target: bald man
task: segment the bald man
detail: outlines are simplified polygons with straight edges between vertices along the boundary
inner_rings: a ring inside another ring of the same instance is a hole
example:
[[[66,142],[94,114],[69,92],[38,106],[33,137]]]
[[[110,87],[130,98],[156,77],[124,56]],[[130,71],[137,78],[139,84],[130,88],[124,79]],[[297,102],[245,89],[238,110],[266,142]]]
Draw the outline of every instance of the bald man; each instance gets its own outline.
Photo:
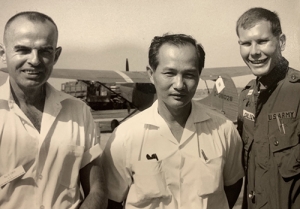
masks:
[[[61,53],[61,47],[57,47],[58,33],[57,26],[51,18],[44,14],[37,12],[21,12],[9,19],[5,27],[4,36],[4,44],[0,45],[0,55],[2,60],[7,66],[9,76],[5,84],[0,87],[0,189],[0,208],[38,208],[42,209],[51,208],[106,208],[107,201],[102,172],[99,165],[95,162],[101,152],[99,144],[99,138],[96,137],[93,119],[89,109],[84,103],[68,95],[54,89],[47,81],[51,74],[53,68]],[[80,191],[80,183],[84,192],[84,201]]]

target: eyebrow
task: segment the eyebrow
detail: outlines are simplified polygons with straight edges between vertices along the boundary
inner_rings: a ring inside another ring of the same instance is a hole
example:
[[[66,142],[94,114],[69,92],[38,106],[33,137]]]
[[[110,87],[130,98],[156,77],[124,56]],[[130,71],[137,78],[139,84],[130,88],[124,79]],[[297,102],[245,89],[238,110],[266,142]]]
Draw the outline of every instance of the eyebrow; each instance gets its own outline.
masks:
[[[16,50],[21,49],[31,49],[33,48],[22,45],[18,45],[14,46],[15,51]],[[51,46],[44,46],[39,49],[40,50],[53,50],[55,49]]]

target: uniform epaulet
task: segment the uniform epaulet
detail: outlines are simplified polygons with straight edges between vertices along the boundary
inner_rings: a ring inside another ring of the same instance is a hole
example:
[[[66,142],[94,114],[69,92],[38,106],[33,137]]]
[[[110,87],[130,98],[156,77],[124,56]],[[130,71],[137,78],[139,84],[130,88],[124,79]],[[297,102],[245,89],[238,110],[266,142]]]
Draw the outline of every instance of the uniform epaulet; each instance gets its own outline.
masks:
[[[249,89],[255,85],[255,79],[252,80],[241,90],[244,91],[246,90]]]
[[[288,74],[288,76],[289,82],[293,83],[300,82],[300,72],[297,70],[290,68],[290,70]]]

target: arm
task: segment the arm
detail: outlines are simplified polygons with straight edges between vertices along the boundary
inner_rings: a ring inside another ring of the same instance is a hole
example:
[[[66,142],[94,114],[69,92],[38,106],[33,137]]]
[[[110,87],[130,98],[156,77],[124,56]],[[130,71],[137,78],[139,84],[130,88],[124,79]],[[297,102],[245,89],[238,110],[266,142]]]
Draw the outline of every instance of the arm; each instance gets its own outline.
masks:
[[[236,202],[240,193],[243,181],[244,171],[242,164],[242,153],[243,147],[241,139],[238,132],[232,124],[227,136],[229,140],[228,142],[228,146],[226,160],[224,168],[224,189],[227,199],[229,206],[229,208],[232,208]]]
[[[118,202],[116,202],[112,200],[109,199],[108,201],[108,205],[107,209],[123,209],[123,204]]]
[[[80,209],[94,209],[92,208],[99,209],[106,209],[107,205],[107,188],[102,167],[96,164],[96,159],[90,163],[80,170],[80,180],[84,193],[85,198],[81,206],[80,205]]]
[[[229,207],[229,208],[233,208],[233,207],[235,204],[237,200],[240,193],[243,181],[242,177],[241,179],[236,182],[235,184],[228,186],[224,186],[225,193],[228,201]]]
[[[130,150],[130,148],[124,145],[124,141],[126,141],[128,136],[122,126],[118,126],[112,134],[109,139],[103,152],[101,157],[101,161],[105,176],[108,187],[108,209],[114,209],[123,208],[123,204],[127,197],[128,191],[131,184],[131,175],[126,165],[126,151]]]

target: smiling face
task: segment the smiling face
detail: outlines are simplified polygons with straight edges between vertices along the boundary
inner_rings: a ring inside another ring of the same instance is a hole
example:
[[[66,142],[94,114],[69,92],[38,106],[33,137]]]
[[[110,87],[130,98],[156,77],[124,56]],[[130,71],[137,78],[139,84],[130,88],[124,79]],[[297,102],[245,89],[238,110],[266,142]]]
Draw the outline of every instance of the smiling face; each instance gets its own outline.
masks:
[[[18,88],[25,89],[39,88],[41,86],[47,81],[60,54],[62,48],[56,48],[57,38],[57,32],[55,26],[47,20],[44,22],[32,22],[23,17],[19,17],[8,27],[5,33],[4,43],[1,47],[1,55],[3,62],[7,64],[8,71],[10,76],[11,85]]]
[[[187,43],[186,45],[177,46],[170,44],[166,43],[161,46],[159,50],[158,58],[159,64],[155,70],[148,68],[148,73],[150,74],[150,78],[156,89],[159,106],[162,106],[166,107],[170,110],[178,110],[179,108],[183,108],[190,104],[191,100],[195,93],[199,80],[199,71],[197,53],[195,47],[191,44]]]
[[[246,29],[239,27],[238,30],[240,49],[240,53],[244,61],[248,66],[252,72],[255,76],[261,76],[269,74],[273,69],[280,61],[282,58],[281,51],[283,51],[285,46],[285,37],[283,33],[278,37],[274,36],[272,32],[271,23],[263,20],[256,23],[253,27]]]

